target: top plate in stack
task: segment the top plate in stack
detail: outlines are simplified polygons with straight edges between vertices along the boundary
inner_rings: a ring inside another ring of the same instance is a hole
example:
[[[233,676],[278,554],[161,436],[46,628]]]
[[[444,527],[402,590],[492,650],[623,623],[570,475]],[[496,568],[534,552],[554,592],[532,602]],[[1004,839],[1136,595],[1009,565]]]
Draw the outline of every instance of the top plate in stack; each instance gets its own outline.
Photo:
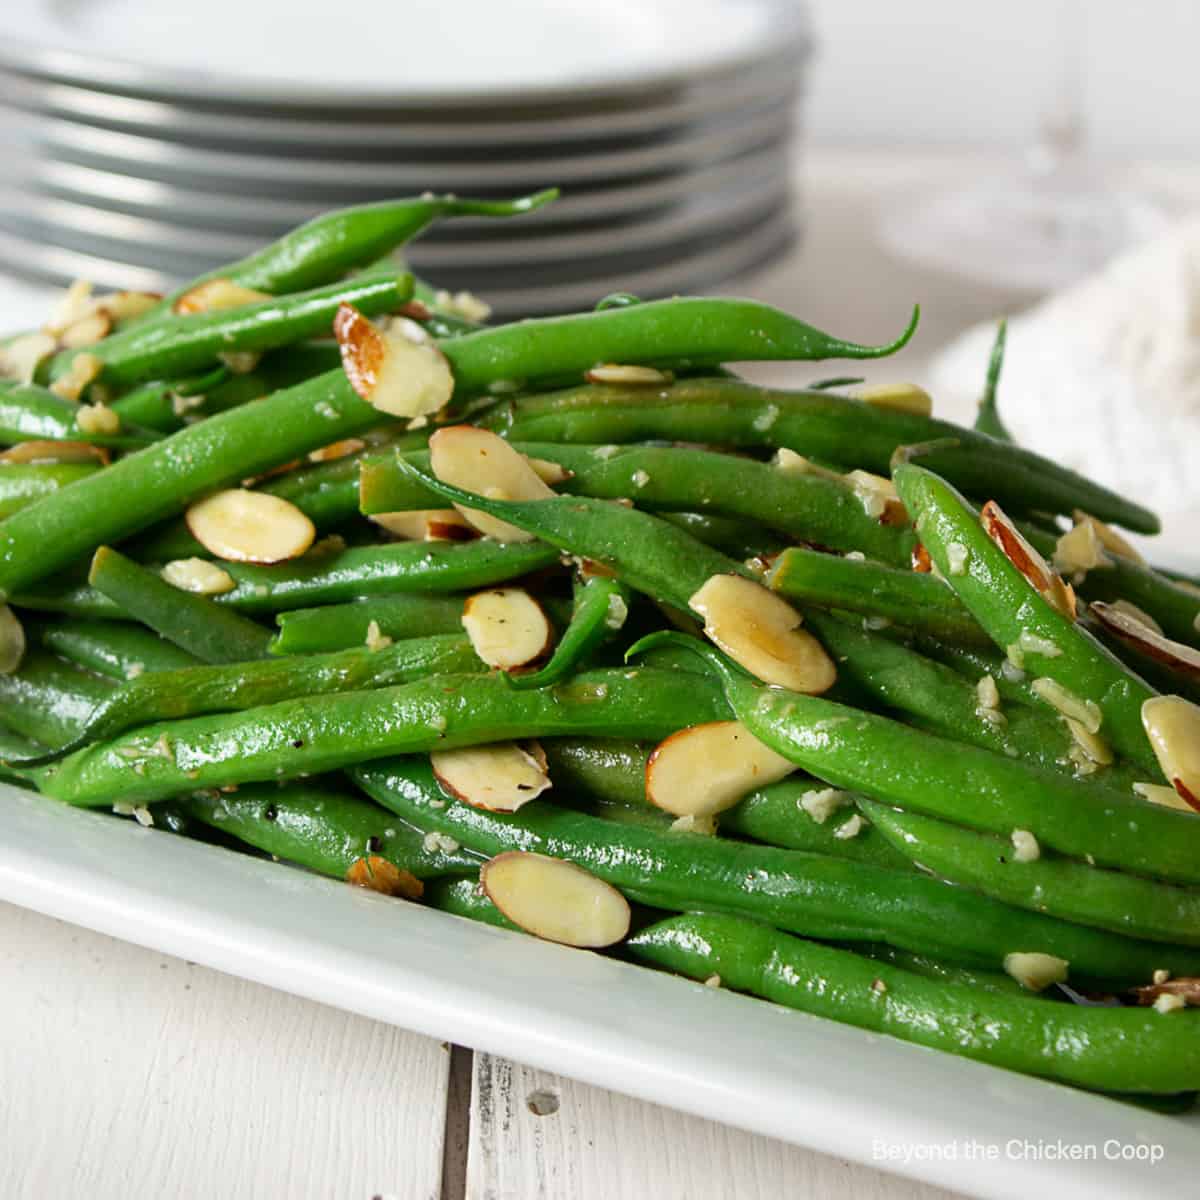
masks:
[[[564,198],[533,216],[512,221],[457,220],[434,229],[412,249],[412,264],[439,285],[482,293],[503,315],[584,307],[617,287],[650,296],[708,287],[775,257],[790,239],[790,166],[798,93],[808,44],[805,14],[797,0],[609,0],[513,0],[446,7],[431,0],[361,0],[331,21],[327,6],[212,0],[202,6],[171,0],[9,0],[0,27],[0,131],[8,168],[0,197],[0,266],[58,283],[83,276],[103,285],[157,289],[241,256],[322,209],[432,190],[496,198],[561,185]]]

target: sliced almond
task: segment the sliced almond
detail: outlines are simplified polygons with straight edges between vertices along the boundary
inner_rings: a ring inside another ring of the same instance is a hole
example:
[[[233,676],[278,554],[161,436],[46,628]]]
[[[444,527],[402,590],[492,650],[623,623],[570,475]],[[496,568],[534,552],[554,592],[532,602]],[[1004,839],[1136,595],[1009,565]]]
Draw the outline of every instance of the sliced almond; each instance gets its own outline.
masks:
[[[523,501],[552,498],[555,494],[541,478],[527,459],[496,434],[467,424],[440,429],[431,436],[429,444],[432,470],[438,480],[490,498]],[[455,506],[482,533],[504,542],[533,541],[532,535],[506,522],[463,506]]]
[[[821,694],[836,681],[836,667],[817,640],[800,628],[801,617],[785,600],[760,584],[740,576],[720,574],[712,577],[689,599],[689,607],[703,618],[705,634],[721,649],[762,682],[810,694]]]
[[[720,721],[691,726],[671,735],[657,746],[648,759],[645,774],[647,798],[656,806],[677,816],[711,816],[732,807],[749,792],[783,778],[797,769],[796,765],[771,750],[737,721]]]
[[[85,350],[75,354],[66,373],[51,384],[51,390],[60,397],[72,401],[77,401],[89,385],[101,374],[104,363],[95,355]]]
[[[119,414],[104,403],[81,405],[76,415],[76,423],[80,431],[91,436],[115,436],[121,432],[121,420]]]
[[[1145,562],[1143,557],[1126,539],[1105,523],[1082,510],[1076,509],[1073,513],[1073,519],[1077,526],[1086,524],[1091,527],[1103,547],[1113,555],[1141,564]]]
[[[649,366],[618,364],[600,364],[585,372],[586,381],[596,384],[642,386],[664,386],[673,382],[673,374]]]
[[[1096,530],[1094,523],[1085,522],[1076,525],[1057,539],[1053,559],[1055,568],[1068,575],[1080,574],[1094,569],[1112,567],[1112,562]]]
[[[179,315],[190,315],[231,309],[272,299],[269,293],[247,288],[228,278],[214,278],[201,283],[183,294],[174,302],[173,311]]]
[[[345,878],[348,883],[387,895],[418,901],[424,894],[424,884],[407,870],[398,867],[390,861],[378,855],[369,855],[355,860],[347,871]]]
[[[121,291],[104,295],[95,300],[96,305],[108,313],[115,322],[130,320],[143,315],[160,302],[162,298],[160,294],[132,291]]]
[[[1093,618],[1120,640],[1149,657],[1192,679],[1200,679],[1200,652],[1188,645],[1167,638],[1157,629],[1146,623],[1144,614],[1136,616],[1118,602],[1110,604],[1095,600],[1087,608]]]
[[[628,933],[631,917],[628,901],[614,887],[569,861],[524,851],[509,851],[496,856],[482,867],[479,878],[485,894],[506,917],[527,932],[543,939],[581,948],[603,948],[621,942]]]
[[[1006,955],[1003,961],[1004,971],[1024,987],[1032,991],[1041,991],[1052,984],[1066,981],[1069,973],[1069,964],[1067,960],[1041,952],[1013,952]]]
[[[477,536],[476,531],[456,509],[435,509],[373,514],[370,519],[395,536],[407,540],[434,541],[467,540]]]
[[[96,344],[105,338],[113,329],[113,321],[109,314],[102,309],[98,309],[79,319],[65,329],[59,337],[60,346],[65,349],[79,349]]]
[[[92,295],[93,285],[89,280],[77,279],[62,293],[50,317],[43,327],[45,332],[56,337],[62,334],[68,327],[93,312],[97,304]]]
[[[932,560],[925,546],[918,542],[911,551],[911,568],[915,573],[931,574],[933,570]]]
[[[858,399],[876,407],[927,416],[932,415],[933,403],[930,394],[924,389],[913,383],[894,383],[868,386],[859,389],[857,393]]]
[[[853,470],[842,478],[851,488],[867,514],[884,525],[901,526],[909,524],[909,516],[891,480],[863,470]]]
[[[334,461],[357,453],[366,448],[366,442],[360,438],[347,438],[309,452],[308,457],[309,461],[316,463]]]
[[[416,418],[437,413],[450,401],[454,388],[454,379],[448,361],[422,327],[407,318],[396,318],[386,331],[379,328],[351,305],[341,304],[334,322],[334,333],[339,346],[344,371],[355,392],[364,400],[381,411],[397,417]]]
[[[161,576],[166,582],[181,590],[201,595],[219,595],[234,590],[236,586],[234,579],[217,564],[204,559],[194,557],[167,562],[162,569]]]
[[[7,605],[0,604],[0,675],[10,674],[17,670],[24,656],[26,645],[26,640],[23,628],[17,617]]]
[[[1143,782],[1135,782],[1132,786],[1132,790],[1141,798],[1147,801],[1165,807],[1190,812],[1197,811],[1172,786]]]
[[[229,489],[217,493],[192,505],[184,515],[188,529],[206,550],[224,560],[268,564],[286,561],[300,556],[312,546],[316,533],[313,522],[293,503],[271,494],[240,489]]]
[[[432,753],[430,758],[434,776],[446,792],[473,807],[496,812],[514,812],[552,787],[544,754],[536,743],[526,746],[513,741]]]
[[[1141,711],[1142,723],[1163,773],[1181,797],[1196,810],[1200,811],[1200,706],[1177,696],[1170,695],[1152,697],[1143,703]]]
[[[20,336],[0,349],[0,377],[16,380],[23,383],[31,383],[39,364],[57,350],[57,340],[49,334],[38,332]]]
[[[469,597],[464,606],[462,623],[477,655],[488,666],[507,671],[533,663],[548,653],[553,641],[553,629],[541,605],[527,592],[519,588],[503,588],[477,593]]]
[[[560,484],[573,477],[574,473],[559,463],[535,457],[523,456],[541,480],[549,486]]]
[[[1072,621],[1076,619],[1076,603],[1073,589],[1052,571],[1040,553],[1024,538],[994,501],[987,501],[981,511],[981,522],[988,535],[1014,566],[1050,606]]]
[[[111,457],[105,448],[81,441],[65,440],[32,440],[19,443],[0,453],[0,462],[14,464],[40,464],[94,462],[107,464]]]

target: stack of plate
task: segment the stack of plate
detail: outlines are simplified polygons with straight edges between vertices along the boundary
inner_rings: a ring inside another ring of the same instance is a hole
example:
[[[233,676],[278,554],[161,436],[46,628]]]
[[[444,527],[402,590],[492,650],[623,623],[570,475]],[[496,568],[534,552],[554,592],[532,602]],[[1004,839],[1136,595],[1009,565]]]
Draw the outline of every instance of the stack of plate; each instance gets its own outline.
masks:
[[[0,38],[0,130],[6,162],[0,197],[0,267],[57,283],[84,276],[102,285],[155,290],[241,256],[322,209],[432,190],[497,198],[560,185],[563,199],[530,217],[509,221],[460,220],[435,227],[412,250],[413,267],[444,288],[474,290],[505,314],[578,308],[617,288],[648,296],[702,289],[776,257],[791,238],[790,155],[808,32],[800,0],[608,0],[505,0],[446,6],[438,0],[356,0],[352,13],[330,21],[328,6],[218,0],[201,5],[170,0],[8,0]]]

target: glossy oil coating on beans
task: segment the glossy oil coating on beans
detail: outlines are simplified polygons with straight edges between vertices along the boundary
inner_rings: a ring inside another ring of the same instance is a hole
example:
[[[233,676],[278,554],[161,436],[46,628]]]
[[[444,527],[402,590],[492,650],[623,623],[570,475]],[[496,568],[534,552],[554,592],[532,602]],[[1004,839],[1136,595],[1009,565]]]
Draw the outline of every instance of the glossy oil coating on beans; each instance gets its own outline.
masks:
[[[342,371],[334,371],[245,407],[239,408],[186,428],[83,479],[24,508],[0,524],[0,597],[10,596],[90,554],[100,545],[115,543],[177,513],[203,493],[236,482],[329,443],[359,433],[380,423],[380,413],[357,397]]]
[[[372,624],[381,636],[397,639],[416,638],[460,632],[465,595],[450,593],[442,595],[415,593],[378,597],[282,612],[276,618],[279,630],[270,644],[271,654],[309,654],[357,647],[366,644]]]
[[[570,860],[648,905],[675,910],[700,906],[743,913],[810,936],[886,942],[906,948],[933,949],[948,959],[998,968],[1007,953],[1021,948],[1065,957],[1082,974],[1100,978],[1148,978],[1167,954],[1178,967],[1200,963],[1200,952],[1182,948],[1148,947],[1130,939],[1019,910],[909,870],[894,871],[860,862],[607,821],[536,799],[514,814],[491,813],[448,798],[435,782],[428,763],[418,759],[393,759],[352,769],[351,776],[376,801],[411,823],[450,835],[465,846],[490,856],[518,848]]]
[[[96,706],[104,701],[113,689],[111,681],[76,667],[44,652],[27,653],[19,671],[0,676],[0,708],[5,724],[25,737],[48,746],[61,745],[75,738]]]
[[[889,719],[820,698],[758,685],[716,652],[695,639],[681,639],[717,669],[734,714],[760,741],[829,783],[905,808],[1006,836],[1015,828],[1029,830],[1047,847],[1073,857],[1093,859],[1101,865],[1186,884],[1200,884],[1200,815],[1149,803],[1127,793],[918,730]]]
[[[7,464],[0,467],[0,521],[35,501],[95,472],[99,467],[98,463],[48,463],[39,464]]]
[[[1200,946],[1200,891],[1171,886],[1140,877],[1097,868],[1075,860],[1045,854],[1027,862],[1015,857],[1013,842],[913,813],[908,813],[864,800],[862,809],[892,846],[932,873],[1020,907],[1149,940]]]
[[[1069,513],[1078,507],[1102,519],[1144,532],[1157,532],[1160,522],[1150,511],[1044,458],[1001,441],[928,417],[879,407],[824,391],[804,392],[768,389],[726,378],[692,378],[659,389],[604,386],[588,386],[500,403],[479,421],[510,440],[603,444],[655,440],[703,442],[719,446],[787,448],[816,460],[887,475],[897,448],[947,438],[956,446],[943,454],[946,478],[971,495],[993,498],[1019,512],[1034,510]]]
[[[1103,715],[1100,735],[1144,770],[1148,779],[1161,780],[1161,773],[1141,724],[1141,705],[1155,693],[1080,627],[1045,601],[984,531],[975,513],[948,484],[923,468],[909,465],[897,467],[894,477],[929,554],[966,607],[1003,651],[1033,636],[1042,645],[1053,647],[1054,653],[1032,648],[1022,654],[1022,664],[1031,675],[1049,677],[1082,701],[1095,703]],[[966,558],[960,570],[951,572],[947,547],[952,544],[962,548]]]
[[[242,712],[155,723],[79,751],[58,763],[38,769],[39,788],[49,796],[83,807],[109,803],[114,794],[146,803],[197,787],[217,787],[334,770],[375,757],[558,734],[627,736],[647,732],[661,738],[693,722],[720,719],[729,713],[717,687],[694,675],[647,669],[588,671],[557,687],[515,692],[497,675],[438,675],[400,686],[291,700]]]
[[[1200,1079],[1200,1048],[1194,1013],[1165,1016],[1150,1009],[1084,1008],[986,992],[970,985],[933,980],[841,950],[805,941],[740,918],[708,913],[697,913],[669,919],[636,934],[625,947],[635,959],[701,980],[719,974],[723,986],[761,996],[773,1002],[1011,1069],[1094,1089],[1137,1092],[1173,1092],[1194,1089]]]
[[[137,677],[143,673],[174,670],[198,664],[199,659],[139,624],[116,621],[74,621],[48,624],[25,629],[41,644],[63,658],[90,671],[121,681]]]
[[[226,665],[199,665],[135,676],[95,705],[75,740],[39,760],[14,764],[25,767],[51,762],[92,742],[104,741],[139,725],[212,713],[243,711],[291,699],[393,686],[433,674],[466,673],[485,670],[464,635],[446,635],[405,641],[376,650],[363,647],[327,654],[233,663]]]
[[[355,794],[324,784],[288,784],[282,787],[275,784],[249,785],[229,794],[209,789],[195,792],[182,802],[185,813],[260,850],[341,880],[358,860],[375,855],[421,879],[478,870],[480,859],[472,853],[425,846],[423,835],[395,820],[390,813]]]
[[[824,476],[785,470],[740,456],[679,447],[568,446],[519,442],[514,446],[529,457],[560,463],[573,474],[557,488],[562,493],[612,500],[633,499],[639,508],[655,512],[694,511],[739,517],[810,543],[841,550],[858,550],[888,563],[908,565],[917,540],[907,525],[885,524],[869,513],[850,485]],[[377,455],[365,461],[361,478],[361,511],[371,513],[431,507],[431,495],[389,455]],[[404,460],[427,472],[428,455],[408,453]]]

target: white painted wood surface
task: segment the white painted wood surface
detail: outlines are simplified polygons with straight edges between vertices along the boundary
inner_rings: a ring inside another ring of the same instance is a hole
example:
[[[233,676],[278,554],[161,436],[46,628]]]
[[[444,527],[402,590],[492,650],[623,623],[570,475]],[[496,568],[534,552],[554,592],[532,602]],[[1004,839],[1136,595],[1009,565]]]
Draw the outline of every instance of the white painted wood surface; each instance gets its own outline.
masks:
[[[947,1200],[951,1193],[642,1102],[484,1054],[476,1054],[470,1112],[472,1134],[466,1176],[466,1196],[471,1200],[608,1200],[619,1197],[652,1197],[656,1200],[826,1200],[830,1197],[853,1197],[862,1200]]]
[[[4,904],[0,915],[0,1198],[22,1200],[75,1196],[98,1200],[141,1197],[219,1197],[223,1200],[369,1199],[432,1200],[440,1194],[449,1048],[432,1040],[161,955]]]

